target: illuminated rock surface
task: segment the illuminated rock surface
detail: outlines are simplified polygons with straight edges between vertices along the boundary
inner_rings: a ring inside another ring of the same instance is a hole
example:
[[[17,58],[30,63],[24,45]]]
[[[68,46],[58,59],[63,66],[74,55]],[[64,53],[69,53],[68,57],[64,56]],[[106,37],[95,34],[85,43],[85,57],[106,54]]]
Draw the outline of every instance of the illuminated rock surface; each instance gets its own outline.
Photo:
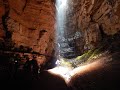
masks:
[[[32,48],[33,51],[38,52],[42,54],[52,55],[51,54],[53,50],[54,38],[55,27],[54,29],[55,19],[55,8],[52,2],[48,0],[49,1],[45,0],[41,1],[37,0],[3,0],[3,1],[1,0],[0,9],[0,36],[1,38],[5,37],[5,33],[10,32],[11,34],[11,36],[7,39],[11,39],[12,42],[15,43],[15,47],[19,47],[20,45],[25,46],[29,46],[27,47]],[[4,24],[4,31],[3,28],[3,22]],[[6,14],[5,12],[6,10]],[[50,47],[52,48],[49,48]]]

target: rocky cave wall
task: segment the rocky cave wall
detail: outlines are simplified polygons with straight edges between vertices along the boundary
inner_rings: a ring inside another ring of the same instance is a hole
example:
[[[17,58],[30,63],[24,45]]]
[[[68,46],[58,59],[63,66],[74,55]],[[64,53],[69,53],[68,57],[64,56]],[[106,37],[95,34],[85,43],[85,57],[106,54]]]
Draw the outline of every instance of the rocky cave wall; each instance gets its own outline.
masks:
[[[112,36],[118,32],[119,32],[120,28],[120,11],[119,13],[120,6],[120,0],[70,0],[69,2],[68,0],[69,6],[70,8],[68,12],[69,12],[67,16],[69,17],[68,19],[70,23],[68,23],[69,29],[70,30],[80,31],[82,35],[81,36],[81,37],[77,42],[79,45],[78,49],[80,49],[82,53],[86,50],[92,49],[96,47],[101,41],[105,39],[104,35]]]
[[[27,47],[31,50],[37,52],[41,54],[51,55],[53,51],[54,45],[54,39],[55,27],[54,27],[56,19],[55,18],[55,12],[56,14],[55,5],[55,0],[0,0],[0,40],[4,47],[0,47],[3,48],[1,49],[9,47],[13,50],[16,48],[22,47]],[[68,2],[69,8],[67,12],[67,17],[66,28],[69,33],[68,34],[74,33],[78,31],[79,32],[81,32],[81,36],[75,40],[77,48],[77,50],[81,52],[82,53],[87,50],[95,48],[100,42],[101,41],[105,39],[104,34],[107,35],[113,35],[117,33],[120,29],[120,15],[119,11],[120,7],[120,1],[118,0],[69,0]]]
[[[54,26],[55,22],[55,7],[53,2],[51,1],[53,0],[0,0],[0,42],[2,43],[1,48],[11,48],[8,50],[14,50],[14,52],[16,48],[19,49],[20,47],[30,49],[29,51],[33,51],[38,53],[43,54],[50,56],[52,54],[54,47],[54,34],[55,30]]]

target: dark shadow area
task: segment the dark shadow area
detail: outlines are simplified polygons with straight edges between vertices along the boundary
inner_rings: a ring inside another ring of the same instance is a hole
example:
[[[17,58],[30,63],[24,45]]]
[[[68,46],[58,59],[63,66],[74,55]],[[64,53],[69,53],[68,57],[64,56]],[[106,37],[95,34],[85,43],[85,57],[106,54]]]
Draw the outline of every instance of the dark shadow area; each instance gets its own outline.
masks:
[[[0,56],[0,85],[2,89],[3,87],[3,90],[9,90],[7,89],[12,90],[66,90],[68,89],[67,84],[66,84],[64,79],[58,75],[52,74],[47,71],[41,71],[39,74],[37,71],[38,69],[35,61],[31,61],[28,63],[26,64],[30,64],[26,66],[21,69],[18,68],[20,67],[16,65],[18,64],[12,63],[9,62],[9,57],[4,56]]]

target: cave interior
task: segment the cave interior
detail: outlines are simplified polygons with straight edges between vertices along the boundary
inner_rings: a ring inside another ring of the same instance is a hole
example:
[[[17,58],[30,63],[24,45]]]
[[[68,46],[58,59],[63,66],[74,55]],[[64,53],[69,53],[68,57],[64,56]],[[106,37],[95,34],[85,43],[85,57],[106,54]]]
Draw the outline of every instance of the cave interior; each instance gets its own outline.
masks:
[[[48,90],[119,90],[120,74],[120,20],[120,0],[0,0],[0,82],[1,88],[5,88],[2,90],[8,90],[8,88],[14,90]]]

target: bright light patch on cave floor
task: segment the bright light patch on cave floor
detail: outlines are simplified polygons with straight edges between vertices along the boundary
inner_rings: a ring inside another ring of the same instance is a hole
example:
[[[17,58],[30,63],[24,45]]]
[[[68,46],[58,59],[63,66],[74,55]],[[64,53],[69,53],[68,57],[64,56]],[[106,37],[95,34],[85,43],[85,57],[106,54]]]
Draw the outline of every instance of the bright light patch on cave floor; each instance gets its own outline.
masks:
[[[60,75],[61,76],[67,81],[69,81],[69,80],[71,77],[71,73],[72,69],[66,66],[67,67],[62,66],[58,66],[54,68],[49,70],[49,72]]]
[[[87,71],[87,67],[91,68],[87,65],[86,65],[74,68],[66,65],[67,66],[63,66],[59,64],[60,61],[62,58],[59,58],[61,59],[56,61],[56,65],[57,65],[55,68],[47,70],[51,73],[56,74],[61,76],[65,79],[66,83],[67,81],[68,83],[71,77],[72,76],[79,71],[82,71],[86,69]]]
[[[99,68],[104,66],[103,63],[104,62],[102,62],[99,60],[92,63],[89,63],[85,65],[81,65],[81,66],[75,68],[69,67],[65,66],[67,67],[63,66],[58,66],[52,69],[48,70],[49,72],[60,75],[61,76],[65,79],[66,82],[69,82],[70,78],[76,74],[76,73],[80,73],[79,74],[84,72],[93,71]]]
[[[56,67],[52,69],[48,70],[50,72],[61,76],[68,82],[70,80],[72,73],[71,73],[73,69],[74,68],[66,65],[64,65],[64,66],[60,64],[62,62],[62,58],[59,58],[59,60],[57,60],[55,64],[56,64]]]

